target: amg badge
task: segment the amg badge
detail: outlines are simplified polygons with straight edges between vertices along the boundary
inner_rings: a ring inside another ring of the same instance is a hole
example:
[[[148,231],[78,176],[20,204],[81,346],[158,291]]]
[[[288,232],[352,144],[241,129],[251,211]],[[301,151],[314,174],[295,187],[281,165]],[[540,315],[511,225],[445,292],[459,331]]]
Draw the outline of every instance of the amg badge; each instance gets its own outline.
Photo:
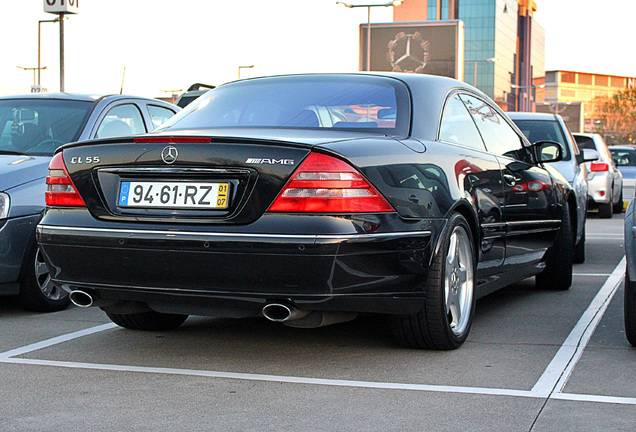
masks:
[[[294,165],[295,161],[292,159],[279,159],[259,158],[248,158],[245,163],[254,164],[269,164],[273,165],[277,164],[284,165]]]

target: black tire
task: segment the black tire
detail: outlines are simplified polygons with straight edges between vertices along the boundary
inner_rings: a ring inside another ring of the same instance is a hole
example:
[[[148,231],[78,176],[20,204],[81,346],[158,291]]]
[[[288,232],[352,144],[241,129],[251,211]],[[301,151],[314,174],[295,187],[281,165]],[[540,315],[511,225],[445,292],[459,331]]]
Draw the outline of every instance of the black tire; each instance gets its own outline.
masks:
[[[546,267],[544,271],[536,276],[536,285],[538,288],[554,290],[568,290],[572,283],[573,255],[573,237],[572,222],[570,218],[570,209],[566,202],[563,207],[562,222],[554,243],[552,247],[546,252]]]
[[[626,338],[632,346],[636,347],[636,282],[631,281],[626,271],[625,277],[624,294],[624,317]]]
[[[45,263],[39,247],[36,244],[29,255],[25,275],[20,285],[20,290],[16,300],[23,309],[36,312],[54,312],[62,310],[66,308],[70,305],[70,300],[67,292],[56,286],[52,283],[49,270]]]
[[[168,314],[150,311],[127,314],[122,314],[106,313],[112,322],[122,327],[134,330],[157,331],[165,331],[174,329],[180,326],[188,317],[188,315],[172,314]]]
[[[585,263],[585,250],[586,232],[585,225],[583,231],[581,238],[577,244],[575,245],[574,250],[573,262],[577,264]]]
[[[613,203],[611,197],[609,202],[605,204],[598,204],[599,217],[602,218],[612,218],[613,212]]]
[[[623,205],[624,207],[623,200],[623,193],[621,188],[619,199],[615,205],[613,207],[613,213],[616,214],[621,214],[623,211]]]
[[[423,306],[417,314],[405,316],[390,316],[389,322],[392,332],[399,343],[409,348],[443,350],[455,349],[461,346],[467,338],[471,328],[475,307],[474,283],[475,267],[475,253],[470,225],[462,215],[455,212],[448,221],[448,228],[438,253],[434,258],[424,287],[425,295]]]

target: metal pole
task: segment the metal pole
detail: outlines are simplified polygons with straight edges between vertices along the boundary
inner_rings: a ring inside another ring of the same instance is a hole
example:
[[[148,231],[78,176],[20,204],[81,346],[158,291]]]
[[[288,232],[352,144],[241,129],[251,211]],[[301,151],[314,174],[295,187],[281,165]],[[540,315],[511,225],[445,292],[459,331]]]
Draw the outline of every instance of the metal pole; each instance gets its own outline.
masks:
[[[60,92],[64,92],[64,34],[64,14],[60,12],[59,16],[60,20]]]
[[[367,47],[366,70],[370,72],[370,53],[371,55],[370,42],[371,38],[370,37],[370,22],[371,6],[368,6],[368,12],[367,33]]]
[[[40,86],[41,82],[41,73],[40,75],[41,64],[41,21],[38,21],[38,62],[37,64],[38,68],[37,85]]]

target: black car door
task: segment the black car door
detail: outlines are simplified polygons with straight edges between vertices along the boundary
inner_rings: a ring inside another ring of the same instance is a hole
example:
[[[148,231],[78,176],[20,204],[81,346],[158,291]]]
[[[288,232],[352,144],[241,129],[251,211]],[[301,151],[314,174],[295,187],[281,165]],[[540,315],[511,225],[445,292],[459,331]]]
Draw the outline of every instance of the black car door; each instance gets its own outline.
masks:
[[[559,225],[557,218],[556,200],[553,183],[549,174],[544,168],[536,164],[529,149],[523,145],[522,139],[504,117],[493,107],[485,101],[472,95],[461,95],[473,118],[489,152],[497,156],[502,170],[504,199],[503,216],[506,227],[506,250],[503,271],[515,271],[524,267],[538,264],[554,239],[554,234]]]
[[[502,204],[504,199],[500,166],[496,157],[487,152],[482,139],[466,107],[456,93],[447,99],[440,127],[439,141],[452,144],[457,146],[454,152],[456,156],[453,160],[454,166],[446,168],[446,173],[453,173],[459,188],[470,195],[476,208],[482,233],[474,233],[481,236],[479,243],[477,277],[481,282],[497,276],[502,270],[505,254],[505,226],[502,213]]]

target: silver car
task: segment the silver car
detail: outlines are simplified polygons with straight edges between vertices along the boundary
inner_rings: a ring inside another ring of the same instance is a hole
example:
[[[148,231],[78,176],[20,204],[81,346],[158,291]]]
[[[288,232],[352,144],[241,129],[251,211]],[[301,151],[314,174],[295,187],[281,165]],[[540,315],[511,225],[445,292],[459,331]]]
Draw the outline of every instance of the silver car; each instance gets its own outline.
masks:
[[[628,203],[635,194],[636,172],[636,146],[632,145],[614,145],[608,148],[619,171],[621,172],[623,179],[622,195],[624,200]]]
[[[56,148],[66,143],[94,138],[103,138],[147,133],[161,124],[179,110],[177,106],[153,99],[118,95],[102,96],[63,94],[50,94],[0,97],[0,295],[16,296],[18,303],[28,310],[43,312],[61,310],[70,304],[67,293],[52,284],[49,272],[35,240],[35,228],[43,215],[45,207],[44,193],[47,189],[45,178],[49,172],[48,166]],[[86,164],[87,160],[77,160],[76,164]]]
[[[631,345],[636,346],[636,244],[635,240],[636,232],[636,222],[634,210],[636,200],[631,199],[626,211],[624,227],[625,248],[627,263],[625,278],[624,301],[624,319],[626,336]]]
[[[603,138],[599,134],[579,133],[572,133],[580,149],[589,149],[596,150],[599,155],[599,159],[591,162],[586,162],[588,186],[589,207],[598,209],[600,218],[611,218],[613,213],[621,213],[623,210],[623,177],[613,161],[612,156]]]
[[[576,239],[574,251],[574,263],[583,263],[585,259],[585,225],[587,212],[588,194],[587,169],[585,162],[598,159],[598,153],[594,150],[587,149],[579,150],[575,140],[566,124],[560,115],[544,113],[520,112],[507,112],[508,115],[525,135],[531,143],[545,140],[560,143],[563,149],[563,160],[549,164],[560,172],[572,186],[577,200],[576,225]]]

